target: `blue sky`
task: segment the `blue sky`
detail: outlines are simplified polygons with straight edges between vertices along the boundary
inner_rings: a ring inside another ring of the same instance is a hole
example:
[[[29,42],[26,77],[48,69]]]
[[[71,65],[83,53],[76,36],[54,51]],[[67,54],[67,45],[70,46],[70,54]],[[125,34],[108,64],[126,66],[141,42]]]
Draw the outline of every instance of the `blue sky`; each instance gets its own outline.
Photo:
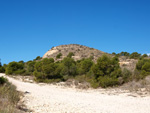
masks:
[[[0,0],[0,57],[3,63],[8,63],[12,61],[18,61],[22,60],[26,61],[34,59],[37,56],[43,56],[51,47],[60,45],[65,44],[79,44],[84,45],[95,48],[108,53],[125,51],[129,52],[150,53],[150,0]]]

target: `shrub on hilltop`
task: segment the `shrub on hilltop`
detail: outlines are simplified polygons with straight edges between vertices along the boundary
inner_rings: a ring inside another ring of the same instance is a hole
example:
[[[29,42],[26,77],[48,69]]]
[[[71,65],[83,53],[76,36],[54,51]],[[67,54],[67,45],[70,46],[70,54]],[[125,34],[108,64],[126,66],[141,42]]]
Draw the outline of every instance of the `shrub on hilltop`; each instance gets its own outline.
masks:
[[[58,53],[60,54],[57,54],[56,59],[59,59],[62,55],[62,53]]]
[[[135,59],[139,59],[141,56],[142,55],[136,52],[133,52],[130,56],[130,58]]]

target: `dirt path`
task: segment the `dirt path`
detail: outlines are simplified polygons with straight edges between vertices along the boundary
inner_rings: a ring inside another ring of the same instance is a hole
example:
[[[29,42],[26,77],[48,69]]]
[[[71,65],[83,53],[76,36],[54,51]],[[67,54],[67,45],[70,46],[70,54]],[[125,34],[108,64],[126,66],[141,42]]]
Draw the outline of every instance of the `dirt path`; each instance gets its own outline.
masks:
[[[16,85],[18,90],[24,92],[26,92],[25,95],[24,99],[25,103],[29,109],[33,110],[33,113],[150,113],[150,96],[144,97],[137,97],[127,96],[127,94],[111,95],[107,94],[103,91],[97,90],[91,90],[83,91],[71,88],[64,88],[60,86],[50,85],[46,85],[31,83],[27,83],[8,77],[9,81]],[[0,76],[1,76],[5,74],[0,74]]]

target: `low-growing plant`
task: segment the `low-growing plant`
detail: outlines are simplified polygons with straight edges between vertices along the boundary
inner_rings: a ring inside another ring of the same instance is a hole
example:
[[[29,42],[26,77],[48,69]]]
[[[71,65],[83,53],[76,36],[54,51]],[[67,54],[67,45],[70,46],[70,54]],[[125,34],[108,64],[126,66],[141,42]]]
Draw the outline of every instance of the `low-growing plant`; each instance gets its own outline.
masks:
[[[80,82],[78,83],[82,83],[86,81],[86,75],[78,75],[77,77],[76,75],[74,79],[78,81]]]
[[[0,113],[21,113],[17,110],[17,106],[16,108],[18,102],[20,99],[20,93],[16,91],[16,87],[10,83],[8,82],[7,81],[5,85],[1,85],[0,88]]]
[[[131,78],[132,80],[131,76],[132,74],[128,69],[124,68],[122,72],[122,76],[123,80],[124,83],[129,81]]]
[[[72,52],[71,52],[67,55],[67,57],[72,58],[73,55],[74,57],[74,53]]]
[[[59,53],[56,57],[56,59],[59,59],[62,55],[62,53]]]
[[[107,76],[102,76],[104,77],[99,77],[98,80],[100,86],[104,88],[109,87],[115,86],[119,85],[119,82],[117,78],[111,78]]]
[[[2,85],[8,81],[6,78],[2,77],[0,77],[0,85]]]
[[[133,81],[135,79],[137,81],[143,78],[141,75],[140,71],[137,69],[135,69],[132,77]]]
[[[100,86],[99,83],[99,81],[98,83],[96,79],[92,79],[90,80],[89,81],[89,82],[91,86],[91,87],[96,88],[98,88]]]

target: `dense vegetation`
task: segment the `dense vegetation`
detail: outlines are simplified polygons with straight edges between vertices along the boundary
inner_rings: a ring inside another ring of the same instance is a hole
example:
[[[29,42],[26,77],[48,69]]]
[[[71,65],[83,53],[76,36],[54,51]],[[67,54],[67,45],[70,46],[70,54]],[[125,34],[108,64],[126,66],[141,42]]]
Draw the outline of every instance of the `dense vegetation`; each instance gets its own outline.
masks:
[[[82,79],[84,79],[91,83],[92,86],[95,87],[101,86],[104,87],[112,86],[120,84],[118,78],[123,76],[119,65],[119,61],[117,57],[115,57],[111,58],[106,55],[104,55],[98,59],[96,64],[89,58],[76,61],[72,58],[73,54],[69,52],[68,56],[61,61],[59,62],[54,62],[54,59],[52,58],[46,58],[42,60],[35,63],[33,74],[36,78],[37,81],[65,81],[70,78],[75,78],[76,76],[80,76],[85,75],[85,78]]]
[[[2,65],[0,61],[0,73],[4,73],[5,71],[5,67],[3,66]]]
[[[146,59],[143,58],[139,59],[139,60],[136,66],[136,71],[135,69],[136,73],[136,78],[139,79],[143,79],[145,76],[150,75],[150,59]]]
[[[130,54],[131,53],[125,52],[121,52],[117,54],[114,52],[112,54],[119,57],[122,56],[124,56],[131,59],[136,59],[148,57],[148,55],[146,54],[141,55],[140,53],[134,52]]]
[[[16,87],[14,85],[10,84],[6,78],[2,77],[0,77],[0,113],[20,113],[17,109],[16,107],[18,102],[20,98],[19,99],[20,95],[19,92],[16,91]]]
[[[55,62],[53,58],[46,58],[42,59],[38,56],[37,58],[32,61],[25,62],[21,61],[17,62],[11,62],[3,69],[7,70],[4,72],[8,75],[32,75],[34,76],[36,81],[39,82],[53,82],[66,81],[71,78],[90,83],[92,87],[102,87],[117,86],[135,79],[137,80],[142,79],[146,76],[150,74],[150,60],[148,59],[146,54],[142,55],[136,52],[135,52],[131,54],[127,52],[122,52],[117,54],[113,53],[113,57],[106,55],[106,54],[99,58],[98,59],[96,63],[92,61],[93,59],[92,57],[76,61],[71,57],[75,55],[74,54],[70,52],[63,60]],[[139,60],[136,66],[134,73],[131,72],[125,68],[120,68],[119,61],[118,57],[120,56],[125,56],[129,58],[139,59]],[[57,55],[56,59],[59,59],[62,55],[61,53]]]

